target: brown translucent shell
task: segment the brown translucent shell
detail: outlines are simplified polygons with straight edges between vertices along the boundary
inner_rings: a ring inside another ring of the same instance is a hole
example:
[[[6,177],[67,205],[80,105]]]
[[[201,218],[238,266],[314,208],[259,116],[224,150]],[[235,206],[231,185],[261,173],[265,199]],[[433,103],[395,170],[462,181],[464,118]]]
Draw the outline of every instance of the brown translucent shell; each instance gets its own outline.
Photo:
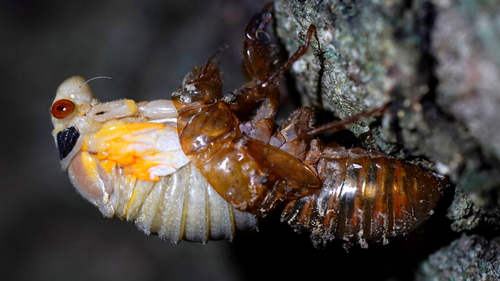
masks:
[[[265,198],[269,196],[275,197],[285,200],[293,200],[310,194],[318,188],[321,184],[315,173],[295,157],[277,148],[263,142],[241,135],[224,146],[207,161],[200,170],[217,191],[231,204],[238,209],[253,212],[260,212],[259,208],[264,200],[276,201],[274,198]]]
[[[391,158],[377,152],[367,152],[361,149],[346,149],[338,146],[325,148],[317,167],[323,186],[318,193],[288,203],[281,218],[296,228],[310,230],[316,237],[328,241],[336,237],[348,240],[363,240],[382,241],[387,237],[391,237],[407,233],[413,229],[429,216],[436,205],[445,186],[445,181],[439,179],[420,167]]]
[[[178,111],[182,112],[184,110],[197,109],[210,104],[222,98],[222,81],[221,74],[218,69],[215,61],[211,59],[207,64],[201,67],[195,67],[192,72],[187,75],[184,79],[183,85],[172,95],[172,99]]]
[[[215,64],[211,62],[204,67],[197,68],[188,76],[187,81],[172,96],[175,105],[179,111],[178,124],[179,136],[182,148],[185,153],[219,194],[227,201],[239,210],[258,214],[260,205],[267,196],[279,197],[285,200],[292,200],[313,193],[321,184],[315,173],[299,160],[293,156],[273,146],[242,134],[239,129],[240,121],[224,102],[217,100],[221,96],[220,83],[220,74]]]
[[[185,78],[182,86],[171,97],[178,111],[178,127],[180,142],[184,152],[218,193],[238,210],[263,215],[270,211],[281,201],[287,202],[314,193],[321,185],[320,180],[310,168],[294,156],[268,143],[274,127],[274,120],[279,104],[278,82],[281,76],[303,53],[307,46],[299,53],[292,56],[292,60],[284,64],[278,64],[269,37],[264,29],[272,17],[269,4],[247,24],[243,48],[244,68],[249,81],[233,93],[223,97],[221,89],[222,84],[221,75],[212,57],[205,66],[196,68]],[[308,41],[313,31],[308,32]],[[245,124],[240,123],[241,117]]]
[[[65,99],[60,99],[62,100],[58,100],[52,105],[51,112],[52,116],[53,116],[58,119],[60,119],[65,118],[73,113],[75,109],[75,105],[72,101]]]
[[[266,32],[260,32],[260,29],[268,23],[272,18],[272,14],[264,12],[256,15],[251,19],[246,29],[245,36],[243,43],[243,50],[244,69],[246,77],[250,80],[256,78],[261,81],[263,81],[270,76],[276,65],[273,65],[275,59],[274,48],[270,41],[272,40]]]

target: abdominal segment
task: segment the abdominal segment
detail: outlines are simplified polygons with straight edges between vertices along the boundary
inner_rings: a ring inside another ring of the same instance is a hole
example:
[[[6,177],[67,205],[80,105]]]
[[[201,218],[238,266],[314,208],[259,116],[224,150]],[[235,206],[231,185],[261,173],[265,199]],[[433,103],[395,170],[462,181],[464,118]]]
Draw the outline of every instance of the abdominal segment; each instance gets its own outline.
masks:
[[[118,172],[116,179],[120,188],[110,198],[116,206],[116,215],[128,221],[134,221],[138,228],[149,234],[156,234],[161,238],[177,243],[183,240],[205,243],[209,240],[232,240],[236,232],[255,230],[256,226],[256,221],[255,217],[247,213],[240,212],[234,209],[213,189],[199,172],[193,164],[188,164],[171,175],[162,177],[157,182],[139,180],[132,182],[123,179]]]

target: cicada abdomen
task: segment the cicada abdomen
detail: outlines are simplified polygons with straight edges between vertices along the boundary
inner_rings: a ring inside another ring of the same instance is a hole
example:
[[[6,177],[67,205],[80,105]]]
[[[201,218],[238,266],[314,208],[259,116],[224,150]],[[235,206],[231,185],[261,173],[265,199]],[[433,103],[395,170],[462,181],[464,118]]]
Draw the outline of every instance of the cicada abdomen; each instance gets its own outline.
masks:
[[[98,208],[105,217],[117,216],[125,220],[133,222],[147,234],[158,234],[160,238],[167,239],[176,243],[182,240],[204,243],[210,240],[232,240],[236,232],[254,230],[256,226],[256,218],[251,214],[237,211],[218,194],[185,155],[180,146],[177,129],[177,111],[171,100],[164,100],[136,103],[131,100],[123,100],[101,103],[94,98],[89,87],[82,77],[76,76],[65,80],[59,88],[51,111],[54,128],[53,135],[59,150],[61,165],[68,173],[71,181],[79,193]]]
[[[209,240],[232,240],[236,233],[255,228],[255,217],[234,209],[210,186],[206,180],[190,162],[171,175],[161,177],[158,181],[150,181],[142,180],[126,175],[123,169],[115,168],[109,173],[97,172],[100,181],[113,190],[103,196],[108,198],[98,204],[104,216],[109,217],[117,216],[122,219],[135,223],[137,227],[147,234],[156,234],[161,238],[177,243],[183,240],[205,243]],[[71,180],[77,189],[87,189],[81,184],[88,184],[87,173],[84,166],[88,156],[85,152],[80,152],[75,156],[70,165],[68,171]]]
[[[346,240],[357,240],[363,248],[367,246],[366,240],[388,243],[387,238],[407,233],[416,227],[430,215],[440,197],[441,190],[443,186],[442,181],[420,167],[391,158],[378,152],[367,152],[359,148],[351,149],[346,149],[337,145],[325,147],[317,165],[317,172],[323,183],[321,190],[316,194],[288,203],[282,214],[282,220],[286,221],[297,230],[309,230],[316,241],[327,242],[337,237]]]

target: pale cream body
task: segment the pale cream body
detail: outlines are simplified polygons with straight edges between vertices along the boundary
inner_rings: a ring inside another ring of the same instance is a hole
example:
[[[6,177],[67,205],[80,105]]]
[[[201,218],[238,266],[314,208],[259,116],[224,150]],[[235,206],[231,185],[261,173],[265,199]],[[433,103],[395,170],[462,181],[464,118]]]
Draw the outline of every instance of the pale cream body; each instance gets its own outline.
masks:
[[[81,76],[73,76],[64,81],[58,89],[54,102],[64,98],[75,103],[75,112],[63,119],[51,118],[54,125],[53,135],[55,139],[58,133],[72,126],[81,134],[72,151],[61,160],[62,170],[67,170],[71,181],[81,195],[93,204],[97,206],[105,217],[117,216],[128,221],[132,221],[147,234],[156,233],[159,237],[176,243],[184,239],[190,241],[204,243],[210,240],[232,240],[236,232],[256,230],[256,220],[254,216],[234,209],[212,188],[194,165],[190,163],[180,148],[176,127],[177,121],[177,112],[171,100],[164,100],[136,103],[130,100],[123,100],[101,103],[93,97],[91,89]],[[160,176],[158,181],[137,179],[129,174],[119,164],[106,171],[93,154],[81,150],[87,136],[94,136],[104,125],[117,120],[129,123],[159,123],[167,125],[164,129],[144,131],[145,136],[157,140],[161,139],[163,148],[157,144],[157,148],[168,152],[173,169],[153,168],[149,170]]]

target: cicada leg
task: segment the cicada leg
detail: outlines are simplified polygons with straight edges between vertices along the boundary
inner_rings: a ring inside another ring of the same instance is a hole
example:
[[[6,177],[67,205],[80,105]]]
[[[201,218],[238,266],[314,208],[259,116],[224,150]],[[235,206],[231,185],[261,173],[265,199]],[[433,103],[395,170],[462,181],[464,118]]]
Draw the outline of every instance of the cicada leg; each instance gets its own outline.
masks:
[[[254,16],[246,27],[243,50],[244,69],[248,80],[251,81],[255,79],[261,81],[265,80],[269,75],[271,71],[275,68],[275,60],[276,56],[274,52],[274,47],[271,43],[270,35],[265,30],[265,28],[272,18],[272,14],[270,13],[271,5],[267,4],[262,12]]]
[[[243,68],[248,81],[243,87],[235,91],[233,96],[229,95],[226,102],[231,105],[231,109],[241,120],[245,120],[255,112],[255,107],[264,100],[268,100],[267,104],[259,111],[267,113],[259,118],[271,118],[273,121],[279,106],[279,92],[277,86],[262,88],[255,88],[256,85],[260,85],[264,81],[276,70],[278,60],[270,36],[265,30],[272,17],[271,11],[272,3],[268,3],[261,12],[253,17],[246,27],[242,55],[244,64]]]
[[[368,112],[363,112],[340,121],[333,121],[319,126],[315,128],[311,128],[307,126],[302,126],[299,123],[297,135],[301,138],[304,139],[310,139],[316,136],[321,133],[328,131],[333,132],[344,130],[345,128],[344,126],[358,121],[365,118],[378,114],[383,113],[387,109],[389,104],[388,103],[380,107]]]
[[[291,66],[301,57],[306,53],[309,47],[311,38],[314,34],[319,46],[319,39],[317,35],[317,30],[315,25],[311,24],[308,29],[307,35],[303,45],[301,45],[295,53],[282,65],[274,72],[266,78],[264,82],[259,87],[265,87],[270,84],[276,83]]]
[[[274,54],[272,46],[267,43],[263,34],[267,34],[263,29],[269,21],[271,16],[270,13],[263,12],[255,17],[249,24],[247,28],[243,54],[246,72],[249,79],[253,79],[237,92],[235,101],[231,103],[231,110],[236,113],[239,117],[245,116],[249,113],[249,109],[253,109],[256,104],[265,100],[271,100],[265,107],[260,109],[256,112],[265,111],[268,117],[273,119],[277,112],[279,105],[279,95],[278,86],[279,80],[283,75],[300,57],[304,55],[309,47],[311,38],[314,35],[319,45],[319,40],[315,25],[310,25],[303,45],[284,63],[278,67],[276,64],[276,58]]]

